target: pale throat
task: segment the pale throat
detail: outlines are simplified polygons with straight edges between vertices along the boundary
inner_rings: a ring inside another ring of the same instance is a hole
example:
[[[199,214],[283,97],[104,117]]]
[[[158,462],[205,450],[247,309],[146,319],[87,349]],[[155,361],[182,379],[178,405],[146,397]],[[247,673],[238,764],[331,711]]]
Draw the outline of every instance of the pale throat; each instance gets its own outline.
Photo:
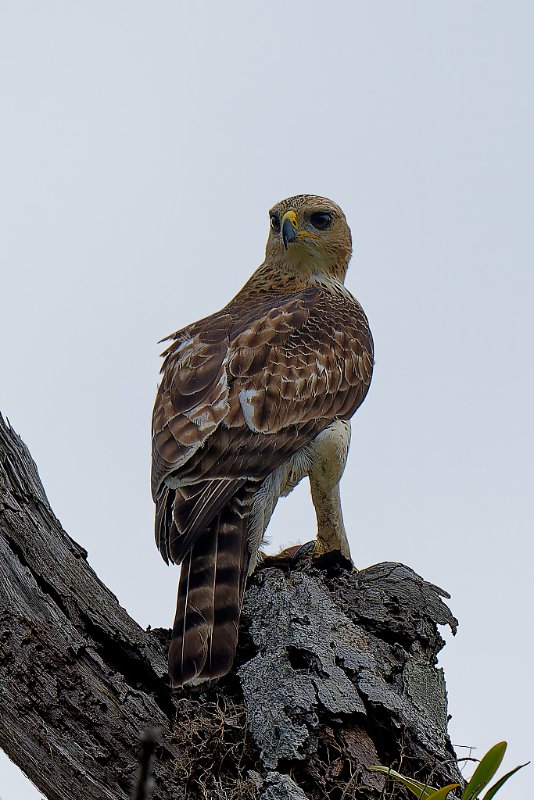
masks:
[[[309,286],[322,286],[326,288],[338,289],[343,286],[348,265],[338,265],[332,260],[325,258],[321,253],[308,251],[284,255],[279,262],[282,269]]]

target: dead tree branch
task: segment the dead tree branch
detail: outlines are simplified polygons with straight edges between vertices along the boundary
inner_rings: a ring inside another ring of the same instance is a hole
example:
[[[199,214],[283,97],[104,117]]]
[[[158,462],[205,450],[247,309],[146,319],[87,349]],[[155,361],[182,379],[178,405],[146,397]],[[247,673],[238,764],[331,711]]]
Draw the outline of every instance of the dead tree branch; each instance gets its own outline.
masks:
[[[127,800],[133,795],[140,758],[140,733],[153,727],[161,729],[152,766],[153,796],[156,800],[257,798],[261,800],[347,800],[382,796],[383,777],[366,769],[375,762],[399,767],[425,780],[455,780],[459,777],[448,735],[444,675],[434,664],[442,643],[436,625],[457,625],[441,598],[445,594],[400,564],[382,564],[357,573],[339,556],[320,561],[269,559],[253,577],[248,588],[236,668],[228,678],[215,685],[171,695],[166,678],[167,631],[142,631],[87,564],[87,553],[66,534],[51,510],[30,454],[20,438],[0,417],[0,746],[50,800]],[[146,797],[146,773],[137,783]]]

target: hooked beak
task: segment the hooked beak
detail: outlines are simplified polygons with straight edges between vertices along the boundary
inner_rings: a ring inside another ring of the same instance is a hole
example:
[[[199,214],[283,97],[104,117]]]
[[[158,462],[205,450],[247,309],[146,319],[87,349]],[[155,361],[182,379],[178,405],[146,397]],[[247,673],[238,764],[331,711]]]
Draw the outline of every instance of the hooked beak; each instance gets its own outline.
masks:
[[[297,217],[295,211],[291,210],[285,213],[282,219],[282,223],[281,234],[285,249],[287,250],[288,244],[297,240],[299,235]]]

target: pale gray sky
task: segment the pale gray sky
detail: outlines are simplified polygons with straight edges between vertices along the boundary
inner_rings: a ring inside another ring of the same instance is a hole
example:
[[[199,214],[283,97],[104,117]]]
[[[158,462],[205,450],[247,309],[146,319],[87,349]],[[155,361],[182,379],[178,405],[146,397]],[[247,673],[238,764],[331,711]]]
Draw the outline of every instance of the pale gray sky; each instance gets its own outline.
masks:
[[[344,208],[353,230],[355,252],[347,283],[366,308],[376,341],[376,371],[371,391],[353,426],[353,443],[342,490],[347,525],[357,566],[397,559],[449,591],[461,627],[442,655],[448,686],[453,743],[476,746],[479,755],[499,739],[509,740],[508,768],[534,756],[532,688],[533,434],[534,271],[532,262],[534,101],[533,5],[527,1],[438,0],[245,2],[0,2],[0,199],[1,235],[0,408],[31,448],[53,508],[68,532],[88,550],[91,564],[140,624],[171,626],[179,568],[166,568],[153,543],[149,472],[149,422],[159,367],[157,339],[224,305],[262,260],[270,205],[286,196],[304,191],[330,196]],[[314,536],[314,519],[306,485],[279,506],[268,533],[275,548]],[[40,796],[5,759],[0,764],[1,800],[32,800]],[[510,781],[506,800],[523,800],[532,781],[532,767]]]

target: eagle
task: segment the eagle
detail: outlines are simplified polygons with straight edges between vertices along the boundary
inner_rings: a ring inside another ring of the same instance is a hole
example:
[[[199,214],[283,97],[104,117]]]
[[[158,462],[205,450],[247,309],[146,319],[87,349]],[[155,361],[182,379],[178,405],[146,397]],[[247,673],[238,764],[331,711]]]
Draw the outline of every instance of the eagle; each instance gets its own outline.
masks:
[[[352,250],[351,232],[342,209],[328,198],[300,194],[277,203],[269,212],[270,228],[264,261],[234,298],[219,311],[172,334],[163,357],[162,376],[155,403],[152,428],[152,492],[155,505],[155,538],[163,560],[181,564],[177,606],[169,652],[169,673],[172,686],[194,685],[224,676],[231,670],[236,652],[239,622],[246,582],[258,562],[260,545],[279,497],[286,495],[307,475],[318,522],[314,553],[337,550],[351,558],[342,516],[339,485],[350,444],[350,419],[365,398],[371,382],[374,360],[373,341],[365,311],[343,284]]]

